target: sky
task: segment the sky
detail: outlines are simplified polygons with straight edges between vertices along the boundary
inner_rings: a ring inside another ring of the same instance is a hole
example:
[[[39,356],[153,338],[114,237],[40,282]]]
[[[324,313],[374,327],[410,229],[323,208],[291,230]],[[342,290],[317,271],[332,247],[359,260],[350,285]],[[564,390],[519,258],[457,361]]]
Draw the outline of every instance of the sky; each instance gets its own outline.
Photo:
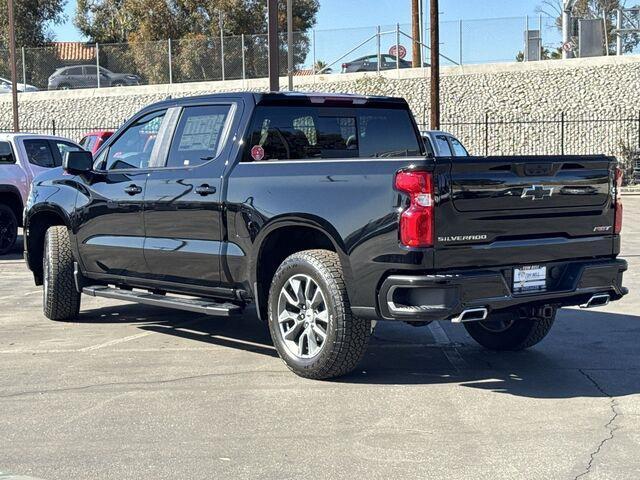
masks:
[[[316,29],[321,30],[339,29],[350,27],[363,27],[381,24],[410,23],[410,0],[320,0],[320,9],[318,13]],[[473,19],[535,15],[535,7],[540,4],[540,0],[440,0],[441,21],[456,21],[460,19]],[[58,41],[79,41],[84,40],[72,23],[76,5],[75,0],[68,0],[65,10],[68,20],[62,25],[54,26],[53,30]],[[428,0],[423,0],[425,12],[428,12]]]
[[[440,33],[442,61],[444,65],[471,63],[513,62],[519,51],[523,50],[525,19],[529,15],[529,28],[538,28],[537,7],[543,0],[440,0]],[[362,56],[375,54],[377,50],[375,37],[376,25],[381,25],[381,53],[387,53],[396,42],[395,24],[399,22],[401,31],[410,34],[411,0],[321,0],[312,43],[302,68],[310,68],[317,59],[329,64],[334,71],[339,71],[342,63]],[[54,28],[57,41],[85,41],[72,24],[76,0],[69,0],[65,10],[68,18],[67,22]],[[559,47],[560,35],[550,18],[543,21],[543,44],[548,47]],[[428,18],[429,0],[423,0],[424,18]],[[401,44],[410,48],[410,40],[401,35]],[[424,56],[428,61],[428,53],[425,49]]]

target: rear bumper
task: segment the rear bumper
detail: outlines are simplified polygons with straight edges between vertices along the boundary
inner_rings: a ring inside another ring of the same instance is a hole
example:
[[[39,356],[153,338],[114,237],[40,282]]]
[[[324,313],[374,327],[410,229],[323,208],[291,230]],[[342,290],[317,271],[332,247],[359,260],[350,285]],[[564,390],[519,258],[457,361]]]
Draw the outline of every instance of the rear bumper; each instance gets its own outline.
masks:
[[[627,262],[621,259],[596,260],[546,263],[549,275],[545,291],[518,294],[511,291],[513,266],[486,270],[440,272],[428,275],[391,275],[382,283],[378,296],[378,307],[381,317],[388,320],[417,321],[444,320],[456,318],[465,310],[486,308],[488,312],[526,305],[538,305],[569,306],[586,304],[595,294],[608,294],[611,300],[618,300],[629,291],[621,285],[623,273],[627,268]]]

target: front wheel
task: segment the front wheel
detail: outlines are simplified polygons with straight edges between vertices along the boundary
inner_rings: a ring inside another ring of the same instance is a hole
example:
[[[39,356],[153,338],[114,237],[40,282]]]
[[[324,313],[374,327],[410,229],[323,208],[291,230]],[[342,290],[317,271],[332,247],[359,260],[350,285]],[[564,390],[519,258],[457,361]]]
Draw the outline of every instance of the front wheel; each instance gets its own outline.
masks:
[[[353,370],[361,359],[367,347],[371,329],[371,322],[354,316],[351,311],[340,261],[336,253],[325,250],[309,250],[291,254],[279,267],[272,281],[269,296],[269,325],[273,342],[280,356],[288,367],[299,376],[316,379],[326,379],[341,376]]]
[[[79,313],[81,295],[76,289],[74,277],[74,260],[71,247],[68,229],[64,226],[53,226],[48,229],[45,235],[45,240],[43,258],[43,310],[46,317],[52,320],[74,320]]]
[[[551,316],[544,318],[522,316],[518,311],[503,312],[492,314],[486,321],[464,323],[465,328],[471,337],[481,345],[488,349],[501,351],[508,350],[522,350],[534,346],[546,337],[554,322],[556,314],[555,308]]]

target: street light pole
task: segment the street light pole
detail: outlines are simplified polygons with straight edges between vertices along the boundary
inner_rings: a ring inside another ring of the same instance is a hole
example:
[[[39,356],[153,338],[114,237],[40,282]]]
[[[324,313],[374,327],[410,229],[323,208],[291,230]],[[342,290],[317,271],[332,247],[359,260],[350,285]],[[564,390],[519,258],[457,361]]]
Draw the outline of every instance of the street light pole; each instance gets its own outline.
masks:
[[[15,29],[14,6],[13,0],[8,0],[9,45],[10,63],[11,76],[12,94],[13,132],[19,132],[18,104],[17,77],[17,66],[15,38]]]
[[[268,55],[269,77],[269,87],[270,91],[279,91],[279,51],[277,29],[277,0],[267,0],[268,20]]]
[[[431,54],[430,77],[430,119],[431,129],[435,130],[439,130],[440,126],[440,76],[439,65],[440,61],[439,56],[439,29],[438,0],[430,0],[430,40]]]

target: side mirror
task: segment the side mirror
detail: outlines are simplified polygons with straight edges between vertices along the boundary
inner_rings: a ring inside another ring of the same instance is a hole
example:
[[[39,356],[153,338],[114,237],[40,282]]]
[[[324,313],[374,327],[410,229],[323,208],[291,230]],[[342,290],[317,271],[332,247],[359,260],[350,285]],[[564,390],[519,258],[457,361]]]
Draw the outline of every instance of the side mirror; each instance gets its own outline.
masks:
[[[90,152],[82,150],[83,151],[66,151],[63,157],[63,168],[66,172],[74,174],[81,173],[85,173],[91,171],[93,166],[93,156]]]

